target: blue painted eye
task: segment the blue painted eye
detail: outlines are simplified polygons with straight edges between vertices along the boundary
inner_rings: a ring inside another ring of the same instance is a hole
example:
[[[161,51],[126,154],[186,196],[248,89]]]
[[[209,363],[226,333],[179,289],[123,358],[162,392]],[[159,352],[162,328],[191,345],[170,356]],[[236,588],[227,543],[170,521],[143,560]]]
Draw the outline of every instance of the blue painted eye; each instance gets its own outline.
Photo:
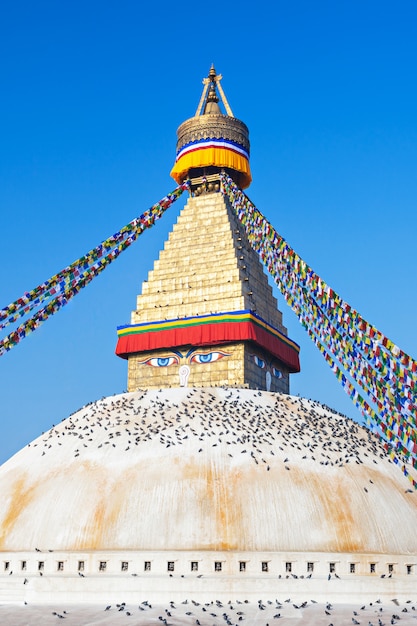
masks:
[[[274,367],[272,367],[272,372],[275,377],[280,379],[281,377],[282,379],[283,375],[281,371]]]
[[[266,366],[266,362],[256,355],[253,355],[253,359],[256,365],[261,368],[264,369],[265,369]]]
[[[204,363],[208,363],[212,361],[213,359],[213,353],[209,353],[207,354],[203,354],[195,355],[195,359],[197,362]]]
[[[142,364],[154,367],[168,367],[173,364],[178,364],[179,362],[178,358],[173,356],[169,357],[154,357],[142,362],[141,364]]]
[[[229,354],[221,351],[215,351],[207,353],[197,353],[193,354],[190,360],[190,363],[194,363],[205,364],[214,362],[226,356],[229,356]]]
[[[158,367],[166,367],[170,365],[175,359],[172,357],[160,357],[156,358],[156,363]]]

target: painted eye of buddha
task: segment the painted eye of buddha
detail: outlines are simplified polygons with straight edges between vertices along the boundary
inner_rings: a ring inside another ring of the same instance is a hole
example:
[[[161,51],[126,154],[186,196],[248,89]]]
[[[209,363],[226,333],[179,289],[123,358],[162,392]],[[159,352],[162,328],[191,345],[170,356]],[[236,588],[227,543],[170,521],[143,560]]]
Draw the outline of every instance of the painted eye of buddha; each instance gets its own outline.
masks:
[[[284,377],[283,376],[282,372],[278,369],[274,367],[272,367],[272,372],[275,377],[280,379],[280,378]]]
[[[179,364],[179,359],[175,356],[168,357],[153,357],[141,363],[142,364],[154,367],[168,367],[174,364]]]
[[[256,355],[253,355],[253,358],[256,365],[261,368],[264,369],[266,368],[266,362]]]
[[[190,363],[194,363],[203,364],[211,363],[221,359],[226,356],[229,356],[229,354],[221,351],[215,351],[207,353],[195,353],[191,356]]]

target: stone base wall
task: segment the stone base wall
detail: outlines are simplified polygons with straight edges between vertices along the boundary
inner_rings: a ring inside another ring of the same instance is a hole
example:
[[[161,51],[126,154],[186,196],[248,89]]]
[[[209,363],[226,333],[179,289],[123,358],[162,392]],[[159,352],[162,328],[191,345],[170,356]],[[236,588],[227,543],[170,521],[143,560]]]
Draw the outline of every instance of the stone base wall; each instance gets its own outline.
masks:
[[[214,345],[206,348],[194,348],[190,346],[184,346],[170,350],[158,350],[131,355],[128,359],[128,392],[140,389],[152,389],[169,388],[183,386],[196,387],[219,387],[223,386],[267,390],[274,392],[289,393],[289,375],[287,369],[267,352],[250,342]],[[180,373],[180,368],[186,364],[189,368],[189,374],[185,385],[181,382]]]
[[[246,386],[251,389],[267,390],[273,392],[290,393],[289,374],[287,368],[269,353],[261,349],[251,342],[246,342],[245,347],[244,378]]]
[[[135,391],[139,389],[154,389],[184,386],[191,387],[210,387],[231,386],[243,387],[245,375],[244,360],[244,343],[239,343],[209,346],[211,347],[194,349],[190,346],[185,346],[169,350],[160,350],[132,355],[128,360],[128,391]],[[186,385],[180,385],[180,367],[185,365],[189,367],[189,375]],[[212,362],[202,362],[205,358],[211,358]]]
[[[211,601],[218,599],[223,601],[271,599],[279,598],[282,602],[287,596],[297,602],[312,598],[320,602],[372,602],[376,599],[389,600],[396,597],[401,603],[415,596],[416,582],[416,558],[409,555],[297,553],[197,552],[147,552],[60,552],[0,553],[0,603],[28,602],[32,604],[52,602],[95,603],[134,602],[145,600],[162,603],[186,600]]]

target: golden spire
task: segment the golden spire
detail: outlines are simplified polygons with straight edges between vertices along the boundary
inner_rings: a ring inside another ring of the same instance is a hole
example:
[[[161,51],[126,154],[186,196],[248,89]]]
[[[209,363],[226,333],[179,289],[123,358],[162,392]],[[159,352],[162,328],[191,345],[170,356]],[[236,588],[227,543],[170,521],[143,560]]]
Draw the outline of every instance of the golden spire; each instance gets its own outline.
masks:
[[[204,86],[202,94],[195,116],[198,116],[202,114],[220,113],[219,107],[215,110],[211,106],[207,111],[207,104],[213,102],[219,103],[216,91],[216,85],[220,95],[221,99],[228,116],[233,117],[233,113],[225,95],[220,82],[222,79],[222,74],[217,74],[213,63],[207,77],[202,80]],[[201,113],[205,100],[206,104],[203,111]],[[207,92],[209,89],[209,94],[206,100]]]

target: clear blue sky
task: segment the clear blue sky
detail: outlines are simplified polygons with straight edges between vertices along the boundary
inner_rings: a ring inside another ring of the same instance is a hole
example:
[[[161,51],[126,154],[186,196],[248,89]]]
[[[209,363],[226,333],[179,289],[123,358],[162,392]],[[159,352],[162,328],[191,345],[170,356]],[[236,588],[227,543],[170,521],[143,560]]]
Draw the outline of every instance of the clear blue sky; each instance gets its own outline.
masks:
[[[1,227],[0,308],[63,268],[151,205],[176,186],[168,175],[174,159],[177,125],[195,113],[201,92],[201,82],[213,61],[235,115],[250,127],[253,182],[247,194],[312,268],[367,319],[410,354],[416,357],[417,111],[417,5],[416,1],[268,1],[186,5],[128,1],[22,1],[3,3],[0,16],[0,203]],[[59,313],[0,360],[0,462],[87,402],[125,390],[126,362],[114,356],[117,325],[128,323],[137,294],[181,208],[175,205],[160,222]],[[292,393],[320,400],[356,419],[360,417],[283,299],[278,297],[290,335],[301,345],[302,373],[292,378]]]

